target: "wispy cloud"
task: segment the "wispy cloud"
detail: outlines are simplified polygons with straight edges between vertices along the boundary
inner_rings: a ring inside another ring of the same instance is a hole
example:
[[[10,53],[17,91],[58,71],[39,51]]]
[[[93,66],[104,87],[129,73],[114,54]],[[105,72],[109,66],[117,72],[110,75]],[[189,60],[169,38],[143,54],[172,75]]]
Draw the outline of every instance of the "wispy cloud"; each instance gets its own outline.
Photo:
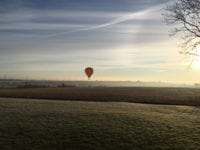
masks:
[[[167,4],[159,4],[161,5],[157,5],[147,9],[140,11],[131,13],[124,16],[121,16],[111,20],[105,23],[98,25],[85,28],[77,29],[78,30],[73,30],[65,32],[53,34],[52,34],[47,37],[53,37],[66,34],[72,33],[76,32],[85,31],[93,30],[103,28],[114,25],[127,21],[136,19],[140,19],[146,15],[147,14],[154,11],[160,10],[165,5]]]

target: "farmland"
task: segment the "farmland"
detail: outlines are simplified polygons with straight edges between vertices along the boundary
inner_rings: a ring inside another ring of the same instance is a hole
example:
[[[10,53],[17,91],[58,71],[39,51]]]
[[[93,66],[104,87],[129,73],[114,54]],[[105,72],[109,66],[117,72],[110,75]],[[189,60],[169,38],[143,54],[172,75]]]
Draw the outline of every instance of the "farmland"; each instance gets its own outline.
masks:
[[[139,103],[156,104],[175,105],[196,106],[200,104],[200,89],[194,88],[171,88],[151,87],[68,87],[64,88],[26,88],[4,89],[0,89],[0,97],[21,98],[47,99],[59,100],[63,100],[96,101],[100,101],[109,102],[113,101],[118,102],[130,102]]]
[[[72,150],[85,149],[91,150],[110,149],[155,149],[200,149],[200,125],[200,111],[199,107],[200,95],[200,89],[194,88],[178,88],[144,87],[63,87],[61,88],[24,88],[0,89],[0,149],[68,149]]]
[[[186,106],[175,106],[138,104],[123,102],[93,102],[49,100],[16,99],[1,98],[0,101],[0,148],[3,149],[70,149],[86,149],[90,150],[97,149],[155,149],[200,149],[200,125],[200,112],[198,108]]]

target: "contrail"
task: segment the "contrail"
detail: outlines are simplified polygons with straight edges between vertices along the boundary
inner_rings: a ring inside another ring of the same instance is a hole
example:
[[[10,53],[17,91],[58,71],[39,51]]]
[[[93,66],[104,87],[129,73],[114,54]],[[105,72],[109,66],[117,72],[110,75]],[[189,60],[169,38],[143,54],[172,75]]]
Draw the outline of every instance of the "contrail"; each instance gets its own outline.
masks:
[[[106,23],[94,26],[83,28],[75,30],[68,31],[59,33],[53,34],[46,36],[47,38],[54,37],[67,34],[83,31],[87,31],[92,30],[103,28],[113,25],[121,23],[127,21],[134,19],[138,17],[141,17],[153,11],[159,10],[165,5],[166,5],[166,3],[164,4],[157,5],[152,7],[151,7],[148,9],[132,13],[129,14],[124,16],[118,17]]]

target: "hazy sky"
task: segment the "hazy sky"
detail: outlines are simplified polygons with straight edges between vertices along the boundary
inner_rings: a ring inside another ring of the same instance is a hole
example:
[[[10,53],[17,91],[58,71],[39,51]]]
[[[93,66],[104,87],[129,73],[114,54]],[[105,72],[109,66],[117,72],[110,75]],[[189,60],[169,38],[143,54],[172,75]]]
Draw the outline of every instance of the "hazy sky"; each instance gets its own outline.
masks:
[[[178,44],[182,41],[177,37],[169,37],[169,32],[170,28],[164,24],[162,15],[163,9],[170,0],[0,0],[0,77],[6,75],[10,78],[58,79],[59,80],[85,80],[87,79],[83,72],[85,67],[90,66],[94,67],[95,73],[92,80],[132,80],[155,81],[190,83],[200,81],[200,72],[197,66],[187,70],[189,62],[184,56],[179,54],[179,49]]]

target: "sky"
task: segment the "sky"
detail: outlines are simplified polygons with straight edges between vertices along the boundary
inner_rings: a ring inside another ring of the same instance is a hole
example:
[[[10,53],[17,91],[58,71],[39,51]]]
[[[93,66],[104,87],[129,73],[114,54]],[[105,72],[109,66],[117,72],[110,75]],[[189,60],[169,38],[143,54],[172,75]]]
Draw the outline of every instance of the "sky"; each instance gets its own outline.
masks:
[[[191,83],[200,82],[199,76],[200,74],[200,61],[196,61],[196,65],[188,69],[191,60],[184,56],[179,54],[180,49],[179,45],[181,41],[180,37],[176,36],[172,37],[169,36],[170,27],[164,24],[162,14],[166,5],[170,3],[170,0],[0,0],[0,77],[27,79],[66,80],[87,80],[84,71],[85,67],[90,66],[94,68],[94,74],[91,80],[106,80],[129,81],[156,81],[179,83]]]

